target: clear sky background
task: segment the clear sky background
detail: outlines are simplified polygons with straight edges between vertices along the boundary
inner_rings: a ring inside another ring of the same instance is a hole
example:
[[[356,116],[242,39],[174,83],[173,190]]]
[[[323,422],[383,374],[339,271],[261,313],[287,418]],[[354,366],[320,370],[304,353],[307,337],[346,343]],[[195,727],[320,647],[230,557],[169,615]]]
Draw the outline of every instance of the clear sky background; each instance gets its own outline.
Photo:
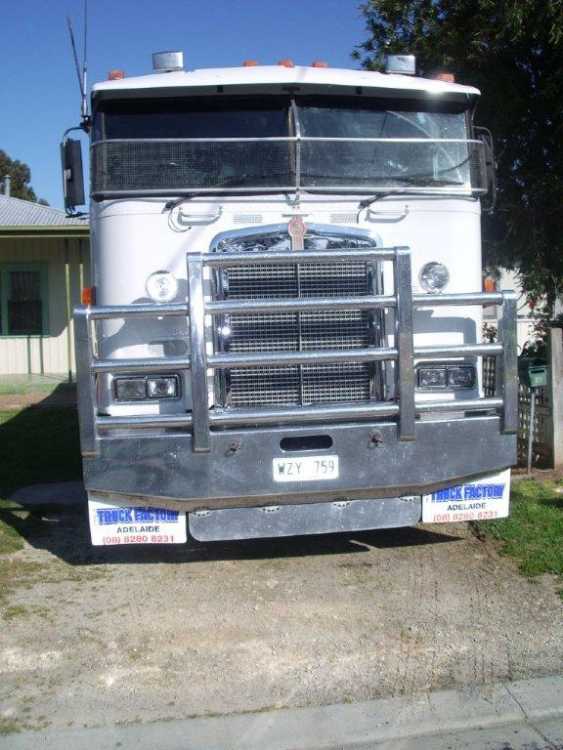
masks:
[[[246,58],[256,59],[265,64],[276,63],[280,58],[290,57],[298,64],[308,64],[316,58],[325,59],[333,67],[358,67],[351,57],[353,47],[366,37],[364,21],[359,9],[359,0],[89,0],[89,79],[91,83],[106,78],[108,69],[123,68],[129,76],[151,72],[151,52],[173,48],[183,50],[186,69],[239,65]],[[58,145],[65,128],[78,124],[80,100],[66,26],[66,14],[72,17],[81,55],[82,37],[82,0],[0,0],[2,34],[0,74],[0,147],[13,158],[26,162],[32,170],[32,185],[37,195],[59,208],[62,204]]]

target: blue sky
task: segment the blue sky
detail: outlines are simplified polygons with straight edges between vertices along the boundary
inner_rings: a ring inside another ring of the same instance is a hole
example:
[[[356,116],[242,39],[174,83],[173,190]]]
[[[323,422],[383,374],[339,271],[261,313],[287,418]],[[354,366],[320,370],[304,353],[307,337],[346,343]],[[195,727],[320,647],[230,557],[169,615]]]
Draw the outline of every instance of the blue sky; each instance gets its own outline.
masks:
[[[350,56],[354,46],[366,37],[365,26],[359,10],[360,0],[191,0],[89,0],[89,76],[91,82],[105,78],[111,68],[123,68],[129,76],[151,72],[151,52],[163,49],[183,49],[186,68],[238,65],[245,58],[256,59],[263,63],[274,63],[282,57],[292,57],[296,63],[308,64],[315,58],[326,59],[333,67],[358,67]],[[32,169],[32,184],[37,194],[54,206],[62,206],[58,149],[61,135],[66,128],[77,123],[79,112],[79,97],[67,34],[65,16],[71,14],[76,32],[80,37],[82,17],[82,0],[0,0],[2,8],[2,63],[0,69],[0,147],[12,157],[27,162]]]

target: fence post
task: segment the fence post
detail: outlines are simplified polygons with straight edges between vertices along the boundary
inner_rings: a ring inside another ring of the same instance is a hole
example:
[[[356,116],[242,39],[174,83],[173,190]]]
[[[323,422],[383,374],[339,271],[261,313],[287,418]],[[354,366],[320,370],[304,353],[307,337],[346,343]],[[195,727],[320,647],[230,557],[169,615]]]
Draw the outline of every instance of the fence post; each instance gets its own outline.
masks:
[[[550,327],[549,344],[549,355],[548,386],[549,398],[551,406],[549,422],[550,442],[554,468],[563,468],[563,329],[560,324],[555,324]]]

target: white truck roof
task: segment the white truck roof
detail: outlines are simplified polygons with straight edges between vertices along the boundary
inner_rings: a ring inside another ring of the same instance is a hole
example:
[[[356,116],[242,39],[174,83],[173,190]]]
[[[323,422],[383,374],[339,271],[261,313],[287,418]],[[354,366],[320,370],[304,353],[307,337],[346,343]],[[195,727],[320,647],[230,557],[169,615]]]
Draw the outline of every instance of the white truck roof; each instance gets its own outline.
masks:
[[[260,65],[248,67],[208,68],[189,71],[179,71],[151,74],[96,83],[92,89],[93,96],[100,94],[116,95],[120,92],[143,91],[144,96],[149,89],[162,90],[177,88],[186,89],[202,89],[220,86],[251,88],[255,87],[282,86],[297,86],[302,85],[308,88],[327,87],[343,87],[411,92],[421,94],[466,96],[472,98],[480,95],[480,91],[474,87],[414,76],[381,73],[372,71],[304,66],[286,67],[282,65]]]

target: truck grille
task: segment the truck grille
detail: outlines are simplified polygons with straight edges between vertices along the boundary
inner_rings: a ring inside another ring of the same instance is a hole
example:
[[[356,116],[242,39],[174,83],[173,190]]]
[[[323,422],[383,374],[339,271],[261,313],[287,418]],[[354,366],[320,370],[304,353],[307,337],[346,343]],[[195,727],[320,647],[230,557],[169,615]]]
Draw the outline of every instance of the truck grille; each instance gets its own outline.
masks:
[[[326,403],[368,401],[376,395],[377,366],[370,363],[332,364],[273,367],[235,368],[228,371],[218,371],[216,381],[216,401],[226,407],[243,407],[312,405]],[[318,311],[320,312],[230,314],[216,318],[215,345],[218,351],[237,353],[363,348],[378,344],[379,321],[377,313],[358,311]],[[214,273],[214,297],[225,300],[242,300],[323,297],[363,296],[380,292],[379,270],[366,262],[351,261],[347,262],[273,266],[265,265],[227,267]],[[234,240],[221,240],[214,249],[218,252],[235,252],[270,249],[289,250],[289,238],[286,233],[262,234]],[[304,260],[308,249],[321,249],[370,246],[372,240],[333,234],[305,238]]]

